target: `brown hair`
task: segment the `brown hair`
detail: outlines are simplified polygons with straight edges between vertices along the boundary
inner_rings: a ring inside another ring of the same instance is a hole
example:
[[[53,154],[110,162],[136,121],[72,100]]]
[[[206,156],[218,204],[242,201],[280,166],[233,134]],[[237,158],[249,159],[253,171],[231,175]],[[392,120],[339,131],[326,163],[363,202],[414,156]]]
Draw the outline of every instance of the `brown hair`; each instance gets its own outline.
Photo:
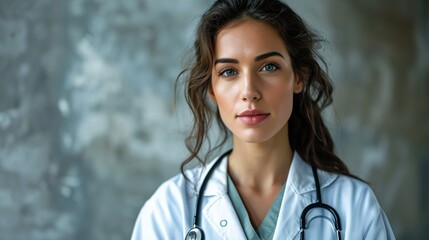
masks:
[[[207,95],[211,80],[211,73],[213,62],[215,40],[218,33],[228,23],[246,18],[251,18],[271,25],[275,27],[288,48],[294,72],[303,82],[304,87],[302,92],[294,95],[292,112],[289,122],[289,136],[291,147],[300,154],[303,160],[320,169],[327,171],[351,176],[346,166],[334,152],[334,146],[332,138],[321,116],[321,111],[332,103],[333,86],[327,74],[320,66],[317,60],[321,61],[326,66],[323,60],[316,51],[316,48],[321,41],[306,25],[302,19],[287,5],[277,0],[218,0],[203,14],[198,26],[194,46],[194,58],[193,63],[179,74],[176,81],[176,91],[180,79],[184,76],[185,86],[185,98],[192,112],[194,120],[192,129],[185,142],[190,154],[183,162],[181,166],[182,174],[186,165],[195,159],[205,164],[210,153],[222,146],[228,139],[229,131],[223,123],[218,111],[214,111],[209,102]],[[218,143],[212,148],[208,137],[208,131],[211,127],[214,113],[221,133]],[[205,157],[201,157],[203,145],[207,140],[209,144],[208,151],[204,153]]]

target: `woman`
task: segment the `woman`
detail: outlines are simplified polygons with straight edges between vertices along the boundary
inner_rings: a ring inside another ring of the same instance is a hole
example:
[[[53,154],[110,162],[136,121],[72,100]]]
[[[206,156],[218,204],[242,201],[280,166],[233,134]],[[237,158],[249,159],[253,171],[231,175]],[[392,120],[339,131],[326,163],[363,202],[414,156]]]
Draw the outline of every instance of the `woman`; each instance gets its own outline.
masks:
[[[193,128],[186,142],[191,155],[182,163],[182,174],[164,183],[144,205],[139,215],[131,239],[200,239],[203,235],[207,239],[297,239],[304,236],[308,239],[395,239],[389,224],[372,191],[365,183],[350,174],[344,163],[335,155],[332,139],[321,117],[321,111],[332,102],[332,86],[328,77],[318,64],[314,47],[318,40],[303,22],[301,18],[286,5],[276,0],[219,0],[203,15],[198,28],[195,43],[195,61],[190,68],[183,71],[177,79],[186,76],[186,98],[194,117]],[[184,166],[195,159],[204,164],[209,153],[202,153],[213,118],[217,121],[223,135],[219,144],[212,151],[227,141],[229,135],[232,139],[232,150],[203,167],[185,171]],[[310,209],[305,208],[317,202],[317,208]]]

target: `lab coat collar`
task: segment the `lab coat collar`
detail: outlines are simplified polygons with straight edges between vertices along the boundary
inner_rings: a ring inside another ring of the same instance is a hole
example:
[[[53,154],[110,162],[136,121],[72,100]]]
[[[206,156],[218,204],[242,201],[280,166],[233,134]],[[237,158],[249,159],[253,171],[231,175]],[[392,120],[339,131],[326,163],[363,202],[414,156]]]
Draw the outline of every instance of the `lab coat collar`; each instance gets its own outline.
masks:
[[[291,166],[289,171],[287,183],[291,185],[296,194],[300,195],[311,192],[316,190],[315,183],[313,175],[311,166],[301,158],[301,156],[295,151],[293,155]],[[212,174],[207,184],[206,189],[203,194],[203,196],[210,196],[219,195],[223,194],[227,192],[227,162],[228,156],[224,156],[220,161],[222,161],[218,167]],[[322,189],[328,186],[335,181],[338,175],[319,170],[318,169],[319,182]],[[219,158],[219,157],[213,161],[208,164],[206,168],[203,168],[202,177],[200,180],[200,184],[206,176],[208,171]]]
[[[219,160],[222,161],[217,168],[213,172],[211,177],[210,175],[210,179],[208,182],[205,190],[203,194],[203,196],[210,196],[219,195],[223,194],[227,192],[227,169],[228,155],[223,157],[223,159],[218,159],[223,156],[218,157],[214,160],[209,163],[203,170],[200,181],[199,180],[200,185],[198,189],[200,189],[202,183],[206,177],[207,173],[213,166],[215,162]]]
[[[299,218],[303,209],[314,201],[311,196],[310,192],[314,194],[316,188],[311,166],[302,160],[298,153],[294,152],[286,184],[277,224],[274,233],[273,240],[283,239],[286,231],[287,239],[295,239],[299,232]],[[220,165],[215,169],[210,177],[203,195],[211,199],[203,208],[203,216],[212,227],[220,239],[245,239],[245,235],[243,230],[240,226],[240,222],[227,195],[227,156],[224,156]],[[322,189],[333,183],[337,176],[333,174],[318,170],[319,180],[321,188]],[[208,171],[218,159],[214,159],[201,173],[202,179],[206,176]],[[228,227],[222,227],[222,221],[228,222]]]
[[[294,155],[289,173],[288,180],[292,186],[295,192],[300,195],[311,192],[316,190],[315,181],[313,174],[311,165],[304,161],[297,152],[294,152]],[[317,169],[320,184],[320,188],[322,189],[330,185],[336,179],[338,175],[327,172]]]

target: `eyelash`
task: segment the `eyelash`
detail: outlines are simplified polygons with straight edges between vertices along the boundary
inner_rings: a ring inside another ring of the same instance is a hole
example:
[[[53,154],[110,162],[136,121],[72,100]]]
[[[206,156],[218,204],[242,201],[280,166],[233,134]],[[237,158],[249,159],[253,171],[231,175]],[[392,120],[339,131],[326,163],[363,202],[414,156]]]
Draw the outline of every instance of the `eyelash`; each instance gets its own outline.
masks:
[[[268,66],[273,66],[276,68],[270,71],[265,70],[265,71],[270,72],[276,71],[280,69],[280,66],[278,64],[274,63],[269,63],[265,65],[260,69],[263,70]]]
[[[218,74],[218,76],[223,77],[230,78],[237,74],[237,70],[236,70],[232,68],[228,68],[221,70]],[[280,69],[280,65],[279,65],[275,63],[269,63],[267,64],[266,64],[261,67],[261,72],[262,70],[266,71],[267,72],[272,72],[276,71]],[[272,71],[266,70],[264,70],[264,69],[268,66],[274,66],[275,69],[271,70]],[[229,71],[233,71],[234,72],[229,75],[224,75]]]
[[[229,78],[236,74],[237,72],[235,69],[231,68],[228,68],[221,70],[218,75],[221,77],[224,77]],[[225,75],[226,71],[227,73],[228,71],[232,71],[235,72],[231,75]]]

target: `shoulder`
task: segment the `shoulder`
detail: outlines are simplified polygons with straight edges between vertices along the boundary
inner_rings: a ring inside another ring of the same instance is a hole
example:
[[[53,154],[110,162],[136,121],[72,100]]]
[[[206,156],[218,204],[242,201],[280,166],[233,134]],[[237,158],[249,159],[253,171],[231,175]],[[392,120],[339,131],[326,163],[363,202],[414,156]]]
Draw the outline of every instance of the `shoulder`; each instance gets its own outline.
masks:
[[[359,179],[353,177],[340,174],[334,174],[338,176],[332,183],[329,187],[333,189],[334,191],[338,191],[341,195],[339,195],[345,198],[345,199],[349,198],[353,201],[361,204],[365,206],[369,204],[369,205],[379,208],[380,207],[377,200],[376,196],[373,190],[369,184]]]
[[[171,239],[175,237],[183,235],[183,231],[189,228],[192,220],[191,212],[192,213],[195,200],[195,188],[201,168],[196,168],[185,172],[187,179],[184,175],[179,174],[169,179],[160,185],[153,195],[145,202],[138,215],[134,228],[132,238],[133,240],[150,238],[148,239]],[[169,226],[167,231],[165,226]]]
[[[151,197],[147,201],[143,207],[143,210],[146,205],[156,205],[162,207],[177,205],[182,202],[185,202],[191,198],[195,196],[198,182],[201,170],[201,168],[194,168],[185,172],[185,175],[181,174],[178,174],[162,183]]]
[[[149,200],[153,201],[160,198],[164,198],[164,196],[173,195],[177,196],[182,194],[184,198],[195,193],[195,186],[198,179],[198,175],[199,169],[195,169],[185,171],[186,177],[182,174],[178,174],[164,182],[160,185],[153,195]]]
[[[386,239],[395,239],[394,235],[389,222],[372,188],[365,182],[352,177],[339,174],[333,174],[337,175],[336,179],[322,191],[323,201],[332,206],[334,206],[342,217],[342,224],[348,236],[362,236],[367,239],[377,239],[381,238]]]
[[[330,173],[324,173],[329,175],[336,176],[334,181],[333,181],[326,187],[326,191],[332,196],[339,196],[339,199],[350,206],[350,210],[356,209],[362,210],[373,211],[376,215],[380,210],[380,206],[375,194],[373,190],[367,183],[363,181],[353,177],[340,174]]]

